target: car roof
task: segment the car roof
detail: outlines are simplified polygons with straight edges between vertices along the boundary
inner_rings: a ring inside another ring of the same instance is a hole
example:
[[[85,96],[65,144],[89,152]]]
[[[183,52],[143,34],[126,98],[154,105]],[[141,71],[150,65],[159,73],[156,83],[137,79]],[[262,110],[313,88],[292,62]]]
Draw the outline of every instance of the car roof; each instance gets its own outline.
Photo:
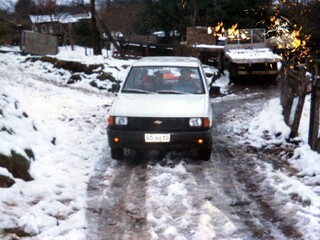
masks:
[[[132,66],[169,66],[188,67],[197,67],[201,64],[199,60],[199,59],[192,57],[186,57],[168,56],[161,56],[157,57],[145,57],[135,62],[134,62]]]

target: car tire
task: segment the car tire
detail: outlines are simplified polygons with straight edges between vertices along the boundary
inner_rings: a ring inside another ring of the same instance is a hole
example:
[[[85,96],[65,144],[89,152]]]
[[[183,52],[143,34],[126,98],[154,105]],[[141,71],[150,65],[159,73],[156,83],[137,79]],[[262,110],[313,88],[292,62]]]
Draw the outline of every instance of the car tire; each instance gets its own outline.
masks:
[[[240,82],[239,79],[239,77],[230,76],[229,79],[229,84],[233,83],[236,84]]]
[[[210,159],[211,153],[211,149],[202,149],[197,151],[197,155],[198,159],[205,161],[209,161]]]
[[[124,154],[124,150],[121,148],[111,148],[111,157],[114,159],[119,160],[123,159]]]

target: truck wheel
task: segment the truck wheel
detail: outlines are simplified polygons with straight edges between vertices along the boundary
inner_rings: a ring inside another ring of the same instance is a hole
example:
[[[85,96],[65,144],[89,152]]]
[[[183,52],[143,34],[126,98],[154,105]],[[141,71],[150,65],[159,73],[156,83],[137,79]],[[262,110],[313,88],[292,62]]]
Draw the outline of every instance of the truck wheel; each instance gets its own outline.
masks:
[[[198,159],[205,161],[209,161],[210,159],[211,153],[211,149],[200,149],[202,150],[198,150],[197,155]]]
[[[268,76],[268,81],[271,82],[276,82],[278,75],[270,75],[272,76]]]
[[[114,159],[119,160],[123,159],[124,154],[124,150],[121,148],[111,148],[111,157]]]

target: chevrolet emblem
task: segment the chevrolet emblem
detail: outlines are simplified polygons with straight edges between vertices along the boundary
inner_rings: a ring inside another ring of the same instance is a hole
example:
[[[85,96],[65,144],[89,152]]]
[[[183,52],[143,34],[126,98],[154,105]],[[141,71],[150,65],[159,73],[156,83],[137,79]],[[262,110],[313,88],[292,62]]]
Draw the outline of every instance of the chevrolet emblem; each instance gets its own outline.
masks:
[[[156,120],[152,123],[159,125],[163,123],[161,120]]]

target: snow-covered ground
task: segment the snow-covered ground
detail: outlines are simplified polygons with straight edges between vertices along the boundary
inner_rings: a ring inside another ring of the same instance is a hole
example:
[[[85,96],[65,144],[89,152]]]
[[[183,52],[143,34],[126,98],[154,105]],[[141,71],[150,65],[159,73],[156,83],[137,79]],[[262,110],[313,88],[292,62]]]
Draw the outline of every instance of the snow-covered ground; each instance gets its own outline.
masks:
[[[95,165],[100,160],[110,156],[106,133],[106,122],[109,107],[115,97],[112,93],[92,87],[89,83],[97,76],[93,74],[84,76],[83,80],[71,85],[65,84],[71,75],[69,71],[54,69],[51,63],[25,61],[26,57],[12,52],[0,55],[0,154],[9,155],[14,151],[28,158],[25,149],[32,149],[35,159],[31,159],[30,174],[34,180],[26,182],[13,176],[5,169],[0,167],[0,175],[10,176],[16,182],[11,188],[0,188],[0,239],[6,239],[3,233],[13,229],[20,229],[30,237],[26,239],[57,240],[86,239],[86,230],[87,224],[85,215],[87,198],[87,186]],[[312,151],[306,143],[310,100],[307,98],[299,131],[301,144],[287,162],[298,171],[297,175],[289,176],[266,163],[259,171],[266,176],[265,183],[273,186],[280,200],[289,195],[298,196],[301,201],[309,203],[301,205],[284,204],[283,208],[287,211],[298,206],[299,220],[297,227],[304,235],[304,239],[320,239],[320,155]],[[289,134],[289,129],[284,123],[281,113],[280,101],[277,97],[266,103],[264,109],[249,123],[245,123],[250,127],[241,140],[257,147],[278,142],[285,144],[285,139]],[[131,61],[121,61],[101,56],[85,56],[85,50],[77,46],[76,51],[72,51],[68,48],[61,48],[56,58],[75,61],[104,64],[104,71],[111,73],[118,79],[123,79]],[[170,182],[172,188],[182,199],[185,191],[178,183]],[[226,89],[228,81],[225,76],[217,80],[217,84]],[[272,137],[281,133],[282,138],[265,139],[263,135],[267,130]],[[244,124],[240,121],[234,123],[235,132]],[[158,199],[158,201],[168,201],[168,199]],[[111,161],[115,166],[117,161]]]
[[[85,83],[74,84],[73,88],[79,88],[87,90],[83,91],[68,88],[63,82],[70,76],[69,72],[53,69],[51,64],[46,64],[40,61],[32,63],[24,62],[25,58],[13,53],[0,54],[0,80],[1,84],[0,97],[0,105],[3,115],[0,114],[0,129],[11,129],[14,133],[9,135],[7,131],[0,131],[0,153],[10,155],[12,150],[26,157],[25,149],[32,149],[36,159],[31,159],[30,173],[35,180],[26,182],[20,179],[15,179],[16,183],[10,188],[0,188],[0,229],[23,228],[29,235],[38,235],[38,239],[62,239],[85,239],[85,225],[86,187],[96,162],[105,156],[107,150],[106,123],[108,108],[113,98],[108,92],[98,93],[97,89],[90,86],[89,81]],[[104,64],[109,64],[108,71],[114,71],[114,64],[121,69],[121,62],[106,60]],[[79,60],[82,58],[75,52],[69,52],[69,60]],[[0,167],[0,174],[12,177],[6,169]],[[94,57],[95,62],[103,60],[98,57]],[[60,57],[65,58],[63,50]],[[26,113],[29,117],[24,117],[22,113]],[[48,84],[49,81],[56,84]],[[90,57],[83,60],[88,61]],[[57,84],[61,84],[60,88]]]

